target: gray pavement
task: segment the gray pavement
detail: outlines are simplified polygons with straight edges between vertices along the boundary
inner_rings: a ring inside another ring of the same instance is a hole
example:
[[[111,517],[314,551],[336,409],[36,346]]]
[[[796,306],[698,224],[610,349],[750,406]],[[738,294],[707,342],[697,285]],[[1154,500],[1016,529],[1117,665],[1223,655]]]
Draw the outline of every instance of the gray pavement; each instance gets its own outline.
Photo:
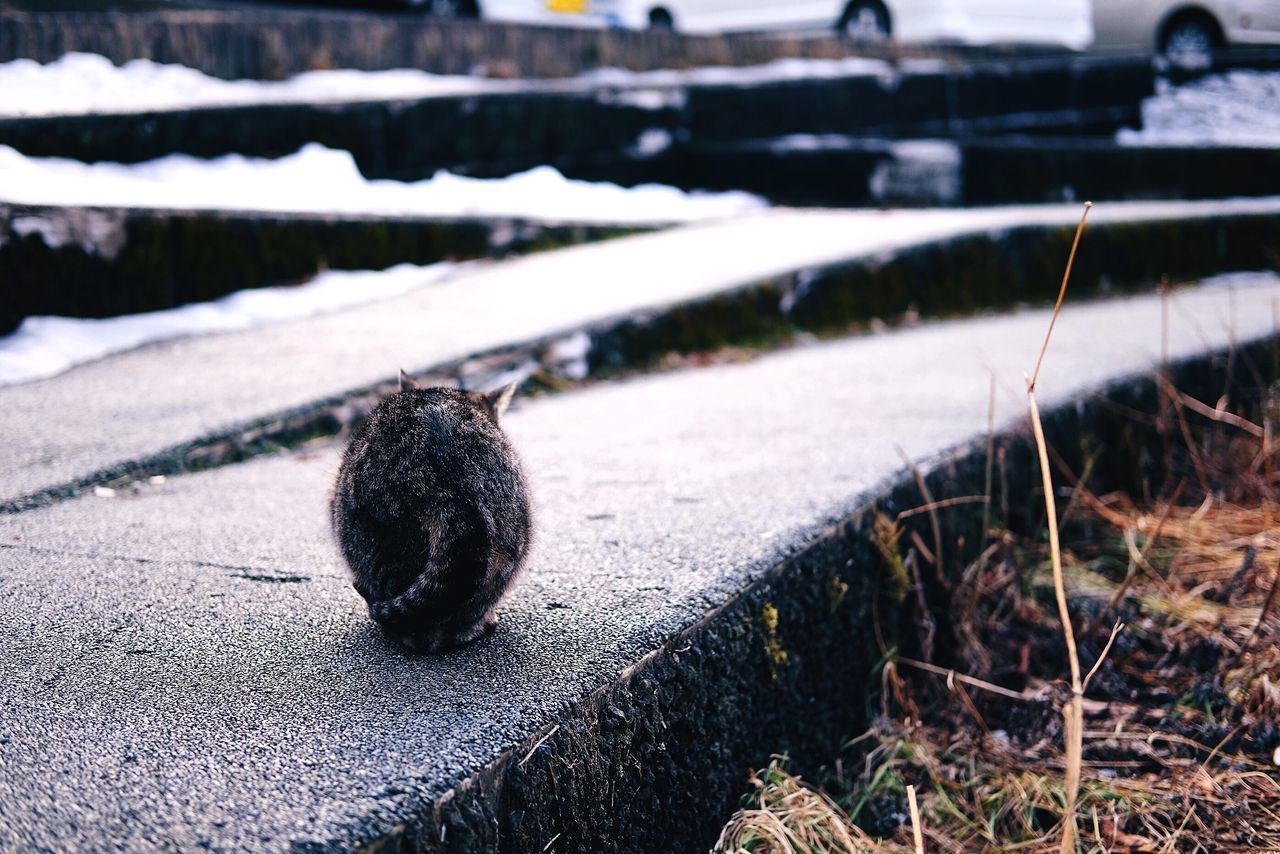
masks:
[[[462,652],[421,660],[400,655],[373,630],[334,553],[325,525],[325,492],[340,449],[329,444],[4,517],[0,523],[0,849],[214,848],[280,850],[298,842],[359,843],[387,831],[477,769],[556,719],[559,712],[701,617],[902,471],[896,446],[922,462],[986,432],[988,369],[998,374],[998,423],[1006,428],[1023,414],[1022,376],[1035,360],[1049,315],[1038,311],[950,323],[793,349],[748,363],[651,377],[522,403],[508,415],[509,431],[527,463],[537,502],[539,537],[527,576],[503,607],[497,632]],[[1160,300],[1148,297],[1067,307],[1058,325],[1039,386],[1044,407],[1158,363],[1160,343]],[[1170,339],[1173,358],[1273,333],[1274,278],[1251,284],[1181,291],[1172,300]]]
[[[1080,217],[1079,204],[961,210],[859,211],[772,210],[732,220],[697,225],[540,254],[507,262],[469,266],[449,281],[397,298],[338,313],[236,333],[181,340],[155,345],[90,363],[48,380],[0,389],[0,504],[75,481],[268,416],[392,378],[398,369],[420,370],[486,350],[579,329],[594,322],[693,299],[803,269],[863,257],[872,258],[931,241],[1025,225],[1072,224]],[[1280,211],[1280,198],[1218,202],[1108,203],[1090,217],[1098,223]]]

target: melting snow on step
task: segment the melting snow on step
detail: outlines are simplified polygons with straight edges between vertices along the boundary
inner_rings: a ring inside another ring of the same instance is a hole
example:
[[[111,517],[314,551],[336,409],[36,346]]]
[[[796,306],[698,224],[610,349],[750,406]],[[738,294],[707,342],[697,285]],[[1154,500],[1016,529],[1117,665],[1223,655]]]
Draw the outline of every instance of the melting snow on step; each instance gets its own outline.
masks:
[[[1160,80],[1157,95],[1144,100],[1142,107],[1142,130],[1123,128],[1117,134],[1118,142],[1129,145],[1280,147],[1280,72],[1236,71],[1208,77],[1180,86],[1175,86]]]
[[[139,59],[117,66],[101,55],[72,52],[46,65],[24,58],[0,64],[0,116],[30,116],[134,112],[275,103],[328,103],[348,101],[405,99],[511,90],[514,84],[477,77],[433,74],[413,69],[375,71],[329,70],[305,72],[285,81],[223,80],[184,66]]]
[[[510,81],[474,76],[434,74],[416,69],[365,71],[349,69],[308,71],[283,81],[223,80],[186,66],[136,59],[118,67],[101,55],[73,52],[45,65],[24,58],[0,64],[0,116],[34,116],[142,112],[275,103],[333,103],[408,99],[545,89],[583,91],[614,87],[629,89],[683,87],[693,85],[750,85],[787,80],[874,75],[890,80],[897,74],[887,62],[855,57],[836,59],[783,59],[746,67],[708,67],[637,72],[618,68],[600,68],[569,79],[540,81]],[[899,67],[908,71],[935,71],[944,66],[937,60],[905,59]]]
[[[611,183],[570,180],[548,165],[500,179],[471,178],[440,171],[431,178],[415,182],[365,179],[350,153],[312,143],[291,155],[272,160],[231,154],[207,161],[186,155],[172,155],[139,164],[87,163],[68,159],[28,157],[8,146],[0,146],[0,201],[37,205],[328,213],[444,217],[501,217],[608,224],[657,224],[723,217],[766,206],[761,198],[744,192],[699,193],[659,184],[625,188]]]
[[[453,275],[460,265],[444,263],[429,266],[402,264],[383,271],[326,271],[302,285],[244,290],[210,302],[190,304],[167,310],[102,319],[89,319],[45,316],[26,318],[15,332],[0,339],[0,386],[55,376],[79,364],[151,343],[200,334],[232,332],[257,326],[326,313],[367,302],[394,297]]]

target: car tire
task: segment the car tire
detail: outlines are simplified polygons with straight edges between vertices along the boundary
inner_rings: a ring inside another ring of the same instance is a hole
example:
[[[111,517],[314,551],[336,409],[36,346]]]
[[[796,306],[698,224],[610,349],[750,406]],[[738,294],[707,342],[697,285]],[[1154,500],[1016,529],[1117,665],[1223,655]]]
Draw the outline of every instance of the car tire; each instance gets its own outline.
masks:
[[[675,28],[674,20],[670,11],[662,7],[655,7],[648,12],[648,28],[653,31],[670,32],[674,32]]]
[[[837,30],[843,35],[853,40],[863,42],[878,42],[887,40],[891,34],[891,21],[887,8],[877,0],[852,0],[845,9],[837,25]]]
[[[1158,44],[1160,54],[1173,64],[1183,68],[1203,68],[1212,65],[1214,51],[1223,45],[1222,32],[1216,21],[1204,14],[1190,14],[1175,17],[1163,27]]]
[[[470,18],[476,18],[479,14],[478,6],[474,0],[403,0],[405,8],[420,11],[425,11],[434,17],[447,19]]]

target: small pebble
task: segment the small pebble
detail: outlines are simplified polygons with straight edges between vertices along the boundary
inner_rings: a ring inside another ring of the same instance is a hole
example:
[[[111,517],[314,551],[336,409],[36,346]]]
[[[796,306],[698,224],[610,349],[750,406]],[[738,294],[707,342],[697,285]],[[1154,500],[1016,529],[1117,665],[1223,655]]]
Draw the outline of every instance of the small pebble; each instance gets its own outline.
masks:
[[[105,498],[114,497],[116,493],[115,489],[103,486],[95,486],[92,493],[96,496]]]
[[[166,482],[166,475],[154,475],[149,478],[149,483],[154,484],[162,484]]]

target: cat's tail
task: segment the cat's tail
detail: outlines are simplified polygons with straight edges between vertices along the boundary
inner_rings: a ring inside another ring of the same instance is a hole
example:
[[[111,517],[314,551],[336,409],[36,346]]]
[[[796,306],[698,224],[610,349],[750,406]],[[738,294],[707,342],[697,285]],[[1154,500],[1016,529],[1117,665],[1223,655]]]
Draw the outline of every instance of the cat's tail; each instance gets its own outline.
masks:
[[[408,633],[416,626],[423,626],[441,622],[447,615],[441,612],[445,592],[439,582],[442,575],[438,567],[428,566],[404,591],[392,598],[369,603],[370,614],[376,622],[395,633]]]

